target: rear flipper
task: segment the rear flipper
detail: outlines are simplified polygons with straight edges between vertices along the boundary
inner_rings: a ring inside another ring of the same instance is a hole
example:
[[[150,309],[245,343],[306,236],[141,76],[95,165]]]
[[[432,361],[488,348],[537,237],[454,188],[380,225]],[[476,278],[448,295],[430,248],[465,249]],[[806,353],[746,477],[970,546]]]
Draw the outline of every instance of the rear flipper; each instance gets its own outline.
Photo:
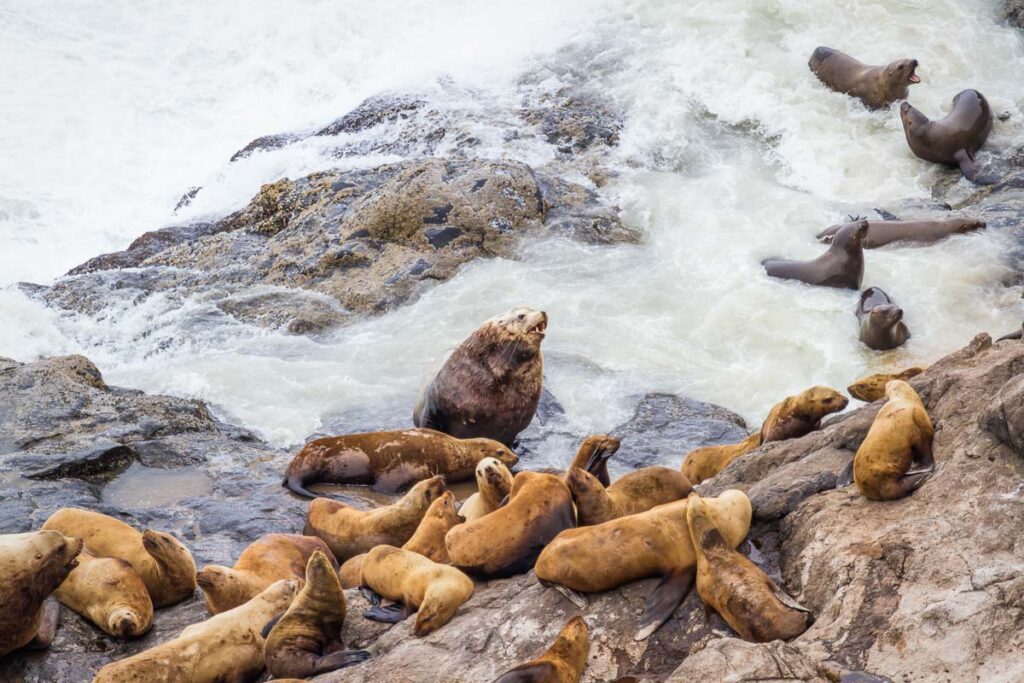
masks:
[[[395,603],[386,607],[379,605],[373,607],[363,613],[364,618],[384,623],[398,623],[409,617],[415,611],[402,604]]]
[[[29,643],[25,645],[25,649],[42,650],[48,649],[52,643],[59,623],[60,611],[60,603],[54,598],[50,597],[45,600],[41,608],[41,617],[39,627],[37,633]]]
[[[317,659],[312,675],[320,674],[358,664],[366,660],[371,656],[369,652],[364,650],[345,650],[341,651],[337,651]]]
[[[836,488],[843,488],[850,485],[854,481],[853,473],[854,463],[852,459],[849,464],[843,469],[837,477],[836,484]]]
[[[954,156],[955,161],[959,166],[964,176],[973,183],[979,185],[990,185],[998,182],[998,178],[989,174],[984,174],[980,165],[967,150],[960,150]]]
[[[912,471],[899,478],[896,483],[898,494],[896,497],[902,497],[908,495],[925,483],[934,473],[934,468],[926,471]]]
[[[360,594],[370,603],[370,605],[375,607],[380,605],[382,600],[380,596],[367,586],[361,586],[359,589]]]
[[[568,600],[582,610],[587,609],[589,605],[589,601],[585,594],[556,583],[539,580],[544,587],[553,589],[559,593]]]
[[[696,574],[696,566],[680,570],[675,570],[665,576],[647,599],[644,612],[641,617],[634,640],[639,641],[644,640],[650,636],[668,620],[692,588]]]

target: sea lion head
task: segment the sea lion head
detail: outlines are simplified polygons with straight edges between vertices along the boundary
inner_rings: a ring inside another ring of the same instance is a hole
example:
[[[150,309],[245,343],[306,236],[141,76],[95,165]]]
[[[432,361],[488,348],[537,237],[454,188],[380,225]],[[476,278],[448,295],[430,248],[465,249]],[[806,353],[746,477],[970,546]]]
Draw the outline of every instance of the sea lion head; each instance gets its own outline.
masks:
[[[231,568],[217,565],[207,565],[195,574],[196,583],[204,593],[207,607],[210,611],[215,613],[225,611],[246,602],[252,596],[252,592],[247,582],[243,580],[235,570]]]
[[[422,480],[412,487],[407,495],[409,499],[422,502],[425,506],[429,506],[433,501],[441,497],[445,491],[445,484],[444,477],[440,475],[436,475],[428,479]]]
[[[832,240],[831,248],[844,250],[849,252],[860,250],[867,235],[869,230],[869,223],[866,219],[845,224],[836,232]]]
[[[690,493],[687,499],[687,522],[694,547],[699,551],[730,548],[728,544],[712,518],[707,505],[701,497],[695,493]]]
[[[169,583],[177,587],[183,594],[191,594],[195,587],[196,566],[190,551],[179,541],[169,533],[159,532],[149,529],[144,529],[142,536],[142,541],[144,548],[160,567],[162,573]]]
[[[929,118],[907,102],[905,101],[901,104],[900,111],[900,116],[905,132],[909,134],[919,134],[922,128],[930,123]]]
[[[807,390],[801,395],[803,407],[807,413],[815,416],[819,419],[829,414],[843,410],[848,405],[848,398],[834,389],[828,387],[816,386]]]
[[[305,579],[306,585],[319,586],[330,585],[330,582],[337,582],[337,571],[322,550],[316,550],[310,557],[307,563],[305,574]]]
[[[892,62],[885,67],[885,76],[889,83],[896,87],[903,87],[909,84],[921,83],[921,79],[916,75],[915,71],[919,64],[917,59],[905,59]]]
[[[964,233],[979,229],[983,229],[987,227],[987,223],[982,220],[970,218],[963,218],[958,220],[956,232],[960,233]]]
[[[83,547],[83,542],[81,538],[68,537],[56,530],[44,530],[32,534],[29,543],[29,548],[34,554],[34,558],[38,564],[35,573],[45,578],[46,583],[54,582],[50,590],[55,590],[78,564],[77,558]]]
[[[499,460],[495,458],[485,458],[478,463],[476,470],[476,476],[478,480],[482,479],[490,486],[499,490],[503,489],[503,495],[507,495],[511,487],[512,476],[507,466]]]
[[[539,353],[541,343],[545,337],[548,317],[545,312],[524,306],[515,308],[492,318],[485,322],[478,332],[482,332],[492,338],[498,345],[505,346],[514,343],[521,362],[528,360]]]
[[[902,320],[903,314],[903,310],[898,305],[891,304],[881,304],[872,308],[868,313],[872,323],[877,325],[885,329],[892,327]]]
[[[112,609],[108,616],[108,631],[112,634],[124,638],[141,635],[144,631],[147,625],[147,620],[135,610],[127,606],[123,606]]]
[[[486,438],[473,438],[465,440],[479,452],[488,456],[483,460],[495,459],[509,468],[515,466],[518,462],[518,457],[506,446],[498,441]]]
[[[445,528],[450,528],[455,525],[466,521],[464,517],[460,516],[457,511],[455,495],[450,491],[445,491],[439,498],[432,503],[425,516],[435,518],[443,523]]]
[[[913,388],[906,382],[902,380],[893,380],[886,383],[885,394],[887,399],[917,398],[917,395]]]

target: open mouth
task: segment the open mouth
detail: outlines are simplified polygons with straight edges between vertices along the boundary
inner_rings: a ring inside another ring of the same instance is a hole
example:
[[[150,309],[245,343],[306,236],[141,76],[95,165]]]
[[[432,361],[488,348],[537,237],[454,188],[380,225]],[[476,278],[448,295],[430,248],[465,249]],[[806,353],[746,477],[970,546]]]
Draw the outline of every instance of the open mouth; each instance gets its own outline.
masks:
[[[528,330],[528,334],[536,334],[542,336],[546,333],[547,321],[546,319],[543,319]]]
[[[920,77],[916,75],[916,68],[919,66],[916,60],[912,62],[911,71],[908,77],[909,82],[913,84],[920,83],[921,81]]]

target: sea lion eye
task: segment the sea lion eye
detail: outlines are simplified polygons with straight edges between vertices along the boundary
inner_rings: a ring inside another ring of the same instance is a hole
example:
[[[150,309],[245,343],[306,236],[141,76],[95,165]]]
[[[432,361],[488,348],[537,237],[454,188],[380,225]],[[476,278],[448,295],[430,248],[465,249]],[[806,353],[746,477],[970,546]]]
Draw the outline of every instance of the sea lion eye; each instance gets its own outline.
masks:
[[[518,319],[520,320],[524,320],[525,318],[525,314],[522,313],[518,315]]]

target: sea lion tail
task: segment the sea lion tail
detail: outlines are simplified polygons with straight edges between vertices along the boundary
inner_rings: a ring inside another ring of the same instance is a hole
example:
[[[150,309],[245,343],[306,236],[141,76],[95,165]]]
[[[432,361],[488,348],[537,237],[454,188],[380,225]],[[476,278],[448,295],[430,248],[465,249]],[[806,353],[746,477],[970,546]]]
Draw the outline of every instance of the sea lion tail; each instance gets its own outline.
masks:
[[[301,477],[296,475],[289,475],[291,476],[286,476],[282,482],[282,486],[286,487],[291,491],[303,497],[314,498],[318,497],[317,494],[312,492],[305,488],[304,483]]]

